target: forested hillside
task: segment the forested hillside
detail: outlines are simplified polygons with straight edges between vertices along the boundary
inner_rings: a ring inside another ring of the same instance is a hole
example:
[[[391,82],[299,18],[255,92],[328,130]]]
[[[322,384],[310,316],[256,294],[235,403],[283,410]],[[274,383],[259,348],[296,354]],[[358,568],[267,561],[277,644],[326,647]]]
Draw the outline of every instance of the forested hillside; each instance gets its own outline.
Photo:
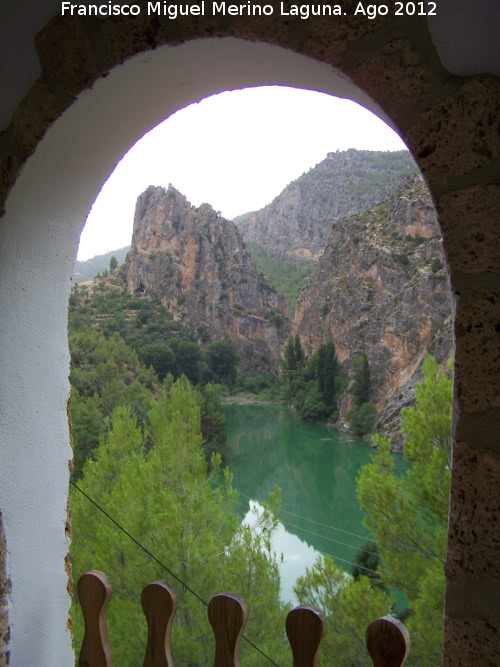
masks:
[[[88,460],[84,467],[82,479],[70,490],[73,536],[71,550],[72,571],[77,575],[96,568],[113,575],[114,592],[108,615],[115,662],[125,667],[135,667],[142,662],[147,630],[138,594],[144,585],[168,577],[176,585],[178,600],[177,615],[172,631],[176,664],[197,667],[211,663],[214,653],[213,634],[210,628],[204,602],[223,590],[237,590],[251,607],[251,622],[245,636],[284,665],[290,661],[290,651],[283,639],[282,623],[286,610],[279,597],[280,588],[276,557],[271,548],[270,537],[276,525],[277,496],[252,526],[241,524],[237,512],[238,494],[232,487],[229,473],[222,474],[220,455],[211,456],[209,472],[203,453],[202,418],[197,392],[184,377],[175,382],[169,381],[159,391],[147,415],[147,423],[141,423],[128,406],[115,407],[109,429],[101,439],[93,460]],[[76,596],[71,610],[77,646],[81,646],[84,627]],[[245,665],[259,665],[260,655],[247,644],[241,648]],[[97,510],[94,503],[109,510],[116,523]]]
[[[132,295],[127,292],[123,278],[118,272],[102,276],[95,281],[73,286],[69,304],[69,347],[71,359],[70,380],[72,387],[71,411],[74,451],[74,477],[80,477],[86,460],[93,456],[101,438],[111,425],[113,410],[118,406],[127,406],[139,425],[144,425],[146,416],[168,377],[174,379],[184,376],[197,388],[196,396],[201,413],[204,448],[208,459],[213,451],[225,454],[225,420],[221,411],[221,383],[228,389],[234,385],[239,357],[234,345],[228,340],[215,341],[203,348],[196,342],[193,333],[174,319],[159,302],[144,295]]]
[[[252,262],[258,272],[264,276],[275,286],[277,291],[285,295],[288,300],[290,307],[290,313],[293,313],[296,301],[299,295],[301,288],[308,284],[313,277],[316,271],[316,266],[309,263],[302,263],[288,262],[277,258],[275,254],[263,247],[250,242],[246,245],[252,254]]]
[[[111,251],[102,255],[98,255],[87,260],[81,261],[76,260],[73,275],[73,283],[84,282],[93,279],[96,275],[109,269],[113,258],[116,260],[116,266],[120,266],[124,261],[130,249],[130,245],[125,247]]]

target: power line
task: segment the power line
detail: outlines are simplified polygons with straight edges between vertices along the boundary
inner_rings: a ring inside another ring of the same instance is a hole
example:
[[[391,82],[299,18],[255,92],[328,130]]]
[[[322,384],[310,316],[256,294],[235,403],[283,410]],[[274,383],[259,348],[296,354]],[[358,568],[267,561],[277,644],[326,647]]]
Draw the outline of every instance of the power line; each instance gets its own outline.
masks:
[[[287,510],[280,510],[294,517],[303,520],[308,521],[317,525],[328,528],[332,530],[346,534],[360,539],[367,540],[367,536],[361,536],[345,530],[326,524],[295,514]]]
[[[366,549],[340,541],[322,534],[300,527],[284,521],[281,517],[282,513],[288,514],[299,519],[339,532],[367,541],[368,537],[357,535],[348,531],[343,530],[330,525],[315,521],[315,520],[292,513],[280,507],[279,512],[280,516],[280,520],[283,525],[291,527],[321,538],[350,548],[359,551],[367,553],[371,555],[377,556],[379,555]],[[239,495],[248,499],[248,500],[258,502],[254,499],[238,491]],[[246,509],[246,506],[235,501],[235,503]],[[222,487],[223,485],[214,481],[213,483]]]
[[[70,484],[92,503],[98,510],[145,553],[151,558],[163,569],[205,606],[208,607],[208,603],[202,598],[191,588],[176,575],[163,563],[155,556],[114,519],[114,518],[76,484],[70,480]],[[244,635],[240,635],[250,646],[256,650],[272,664],[276,667],[280,667],[276,663],[249,639]]]
[[[295,525],[285,521],[280,516],[279,520],[283,526],[301,531],[305,533],[319,537],[322,539],[333,542],[342,546],[344,546],[357,551],[367,553],[371,555],[378,556],[378,554],[354,545],[349,544],[310,530]],[[247,510],[247,506],[237,501],[233,501],[233,503]],[[282,510],[280,507],[279,514],[281,515]],[[316,521],[310,520],[314,523],[318,523]],[[334,530],[336,530],[333,527],[329,527]]]
[[[380,573],[357,563],[352,562],[335,555],[328,553],[324,552],[313,547],[315,551],[319,554],[323,556],[327,556],[334,560],[339,560],[345,563],[354,567],[357,567],[373,574],[379,575]],[[238,517],[238,514],[232,513],[233,516]],[[349,547],[352,545],[343,545]],[[281,523],[285,526],[288,524]],[[250,529],[253,528],[249,525]],[[351,547],[355,549],[357,547]],[[377,553],[372,555],[378,555]],[[371,552],[365,552],[368,553],[373,553]]]
[[[367,553],[371,555],[377,556],[378,555],[363,548],[348,544],[323,535],[306,529],[284,521],[282,521],[283,525],[310,534],[335,543],[344,546],[348,547],[357,551]]]

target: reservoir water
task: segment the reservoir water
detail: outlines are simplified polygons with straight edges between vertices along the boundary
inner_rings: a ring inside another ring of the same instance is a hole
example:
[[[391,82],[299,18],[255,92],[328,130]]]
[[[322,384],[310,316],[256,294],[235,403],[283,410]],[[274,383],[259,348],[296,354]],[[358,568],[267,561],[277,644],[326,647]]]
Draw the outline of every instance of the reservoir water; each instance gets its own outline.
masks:
[[[281,493],[280,525],[274,537],[273,546],[278,555],[283,554],[283,563],[280,569],[283,600],[297,603],[292,590],[297,577],[313,564],[319,553],[331,555],[337,565],[349,572],[357,551],[369,535],[362,522],[363,516],[356,497],[356,478],[361,467],[369,462],[373,450],[367,442],[324,425],[308,423],[297,419],[291,410],[280,405],[226,405],[229,454],[226,462],[234,476],[233,485],[238,491],[242,520],[247,516],[251,508],[269,500],[269,494],[279,485]]]

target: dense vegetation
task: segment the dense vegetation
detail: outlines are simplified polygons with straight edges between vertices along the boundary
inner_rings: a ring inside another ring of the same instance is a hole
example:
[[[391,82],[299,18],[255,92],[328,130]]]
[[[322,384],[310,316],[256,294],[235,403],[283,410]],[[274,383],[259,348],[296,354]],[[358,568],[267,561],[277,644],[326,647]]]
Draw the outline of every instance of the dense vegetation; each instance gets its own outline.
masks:
[[[252,526],[240,527],[235,505],[238,500],[227,469],[222,476],[220,455],[212,452],[209,472],[203,450],[203,429],[199,393],[184,376],[175,381],[169,375],[150,400],[149,412],[133,415],[131,406],[115,408],[93,457],[85,462],[79,487],[114,517],[119,523],[205,601],[222,588],[239,592],[251,605],[247,636],[281,665],[290,660],[282,629],[286,611],[279,599],[279,572],[270,545],[279,507],[279,496],[271,496],[271,504]],[[322,557],[297,581],[295,591],[300,603],[319,605],[331,623],[321,652],[326,664],[370,665],[363,643],[364,629],[376,617],[392,613],[395,604],[390,590],[401,590],[409,604],[403,615],[412,635],[412,652],[408,664],[427,667],[438,663],[444,594],[444,562],[450,470],[451,381],[429,356],[424,364],[424,379],[417,389],[417,406],[402,413],[409,471],[400,479],[393,472],[389,441],[376,437],[378,450],[371,464],[362,469],[358,482],[358,495],[374,540],[362,548],[350,578],[327,557]],[[94,568],[114,573],[115,594],[109,617],[117,663],[125,666],[139,663],[139,647],[144,645],[144,625],[137,596],[143,585],[156,579],[169,578],[159,565],[136,546],[74,488],[71,495],[74,534],[71,554],[75,575]],[[177,665],[203,665],[214,651],[203,605],[182,586],[175,586],[180,594],[178,617],[173,635]],[[123,368],[116,350],[131,355],[115,334],[112,343],[116,349],[112,362]],[[75,602],[73,613],[77,643],[82,639],[82,622]],[[243,664],[251,667],[260,661],[244,648]],[[326,402],[330,377],[327,372],[323,380]],[[293,349],[287,358],[300,359],[300,349]],[[87,332],[92,337],[102,340],[102,334]]]
[[[362,436],[372,432],[377,418],[376,405],[370,401],[371,374],[368,359],[365,352],[363,355],[356,357],[353,364],[354,376],[352,391],[352,407],[348,416],[351,430],[358,435]]]
[[[94,281],[73,285],[69,301],[69,332],[84,331],[90,328],[100,331],[108,337],[117,332],[127,344],[138,349],[152,343],[161,342],[178,344],[182,341],[192,342],[194,338],[193,333],[183,326],[182,322],[176,321],[158,299],[150,298],[141,293],[128,293],[124,280],[119,271],[111,273],[106,270],[101,276],[97,277]]]
[[[249,242],[247,245],[252,254],[252,261],[257,271],[266,277],[275,287],[278,292],[284,294],[289,301],[291,313],[293,311],[300,289],[306,285],[313,277],[317,269],[316,265],[310,262],[302,264],[285,262],[275,257],[266,249],[253,243]]]
[[[196,396],[201,413],[202,431],[207,459],[214,450],[224,455],[226,438],[224,417],[221,406],[221,393],[234,385],[238,355],[233,343],[226,340],[213,342],[204,349],[193,340],[193,334],[179,322],[175,322],[159,301],[128,294],[122,285],[120,276],[103,276],[91,285],[73,286],[70,298],[69,325],[69,345],[71,361],[70,378],[72,389],[71,411],[74,449],[74,478],[81,477],[84,461],[93,455],[102,437],[112,425],[112,414],[115,406],[127,406],[140,426],[144,425],[146,416],[166,379],[184,376],[197,387]]]
[[[143,426],[147,420],[147,414],[163,386],[175,378],[172,374],[165,376],[162,385],[152,366],[148,368],[138,360],[137,352],[125,344],[117,332],[107,339],[102,332],[90,330],[69,335],[69,342],[71,359],[70,380],[72,391],[70,407],[74,453],[74,464],[73,479],[80,478],[85,460],[93,456],[102,438],[113,425],[113,412],[116,406],[126,406],[139,425]],[[215,450],[224,456],[226,443],[225,420],[221,405],[222,387],[217,384],[206,383],[198,385],[195,395],[201,414],[202,433],[207,460]],[[175,377],[187,377],[181,370]]]
[[[358,481],[358,498],[366,516],[365,523],[374,536],[375,544],[365,548],[351,579],[327,557],[322,557],[297,581],[296,593],[301,603],[318,605],[330,621],[322,652],[330,665],[333,657],[338,664],[369,666],[371,662],[363,651],[364,630],[371,617],[387,615],[395,607],[390,589],[402,592],[408,601],[408,607],[401,615],[410,632],[412,647],[407,664],[422,667],[431,667],[440,664],[444,599],[444,575],[451,461],[451,379],[438,368],[434,358],[427,356],[424,365],[424,379],[417,387],[417,408],[404,410],[402,422],[405,439],[405,457],[411,466],[401,479],[394,474],[389,440],[375,436],[377,450],[372,463],[362,469]]]
[[[94,460],[87,460],[79,487],[104,509],[146,549],[162,562],[185,585],[181,585],[102,514],[76,489],[71,490],[73,533],[71,557],[75,575],[95,568],[112,574],[114,593],[108,616],[115,663],[127,667],[142,664],[146,628],[140,603],[140,592],[147,583],[167,578],[175,585],[178,596],[178,607],[173,630],[173,642],[176,665],[207,665],[214,652],[213,639],[204,604],[189,591],[187,586],[206,602],[215,594],[227,590],[237,591],[249,603],[250,614],[246,636],[283,665],[290,661],[290,654],[282,628],[286,611],[281,604],[277,563],[270,546],[270,536],[276,524],[277,496],[271,496],[271,502],[254,526],[242,525],[234,509],[238,497],[231,485],[231,475],[220,471],[220,456],[213,454],[209,474],[202,450],[201,416],[195,391],[185,377],[163,386],[142,427],[128,408],[118,408],[113,412],[112,428],[101,441]],[[72,610],[77,645],[81,645],[84,625],[75,599]],[[257,665],[262,658],[244,643],[241,650],[247,665]]]
[[[70,302],[71,406],[75,452],[74,481],[189,587],[205,600],[223,589],[236,591],[248,601],[250,608],[247,636],[280,665],[291,662],[282,627],[287,612],[280,601],[278,566],[270,545],[279,510],[279,492],[253,526],[241,526],[235,507],[238,498],[228,470],[220,470],[225,443],[225,420],[221,405],[222,391],[236,391],[291,402],[300,418],[313,421],[336,419],[338,398],[347,389],[347,378],[331,341],[307,357],[297,336],[289,340],[280,363],[281,376],[237,372],[238,354],[229,339],[210,343],[172,318],[159,301],[142,294],[128,294],[118,272],[108,271],[94,283],[73,286]],[[430,356],[425,359],[424,378],[416,390],[417,407],[403,411],[402,420],[408,471],[401,479],[394,474],[389,441],[375,435],[377,452],[358,477],[358,496],[373,540],[361,550],[351,577],[324,556],[295,583],[299,602],[319,606],[330,621],[322,652],[324,664],[370,665],[363,641],[365,628],[374,618],[395,612],[393,590],[401,592],[409,604],[401,614],[412,633],[412,651],[407,665],[429,667],[439,663],[444,593],[444,571],[450,471],[451,381]],[[77,489],[72,489],[73,541],[71,555],[75,577],[92,568],[111,572],[116,591],[108,614],[117,665],[140,664],[145,629],[137,597],[145,583],[168,577],[165,571],[105,518]],[[214,649],[204,607],[184,586],[175,585],[180,598],[173,640],[177,665],[209,664]],[[358,433],[370,432],[376,415],[370,398],[370,369],[366,355],[359,356],[353,366],[351,426]],[[82,640],[82,622],[76,601],[72,610],[77,644]],[[254,666],[263,660],[244,645],[242,665]]]
[[[329,418],[334,420],[338,417],[337,406],[337,400],[347,385],[347,377],[336,355],[335,346],[332,341],[321,345],[317,351],[307,357],[302,348],[299,335],[290,338],[285,349],[283,357],[279,359],[282,372],[282,399],[293,405],[299,418],[311,421],[320,421]]]
[[[69,332],[75,333],[93,329],[103,333],[106,339],[117,333],[136,353],[141,363],[153,368],[161,382],[170,372],[175,377],[185,374],[192,383],[220,382],[230,387],[235,383],[236,368],[239,358],[238,353],[231,341],[216,341],[204,347],[200,344],[206,342],[203,330],[193,331],[187,328],[168,311],[157,298],[151,298],[141,293],[129,293],[119,272],[113,273],[106,273],[93,282],[73,285],[69,301]]]

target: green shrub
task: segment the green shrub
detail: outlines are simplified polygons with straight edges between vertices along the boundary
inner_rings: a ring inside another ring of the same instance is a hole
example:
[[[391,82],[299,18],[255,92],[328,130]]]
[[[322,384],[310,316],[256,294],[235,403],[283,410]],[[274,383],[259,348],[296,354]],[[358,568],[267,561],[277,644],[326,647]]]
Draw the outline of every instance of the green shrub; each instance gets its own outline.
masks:
[[[367,435],[373,431],[377,418],[376,404],[369,402],[362,404],[360,408],[354,408],[349,414],[350,424],[351,428],[355,434],[362,436]]]

